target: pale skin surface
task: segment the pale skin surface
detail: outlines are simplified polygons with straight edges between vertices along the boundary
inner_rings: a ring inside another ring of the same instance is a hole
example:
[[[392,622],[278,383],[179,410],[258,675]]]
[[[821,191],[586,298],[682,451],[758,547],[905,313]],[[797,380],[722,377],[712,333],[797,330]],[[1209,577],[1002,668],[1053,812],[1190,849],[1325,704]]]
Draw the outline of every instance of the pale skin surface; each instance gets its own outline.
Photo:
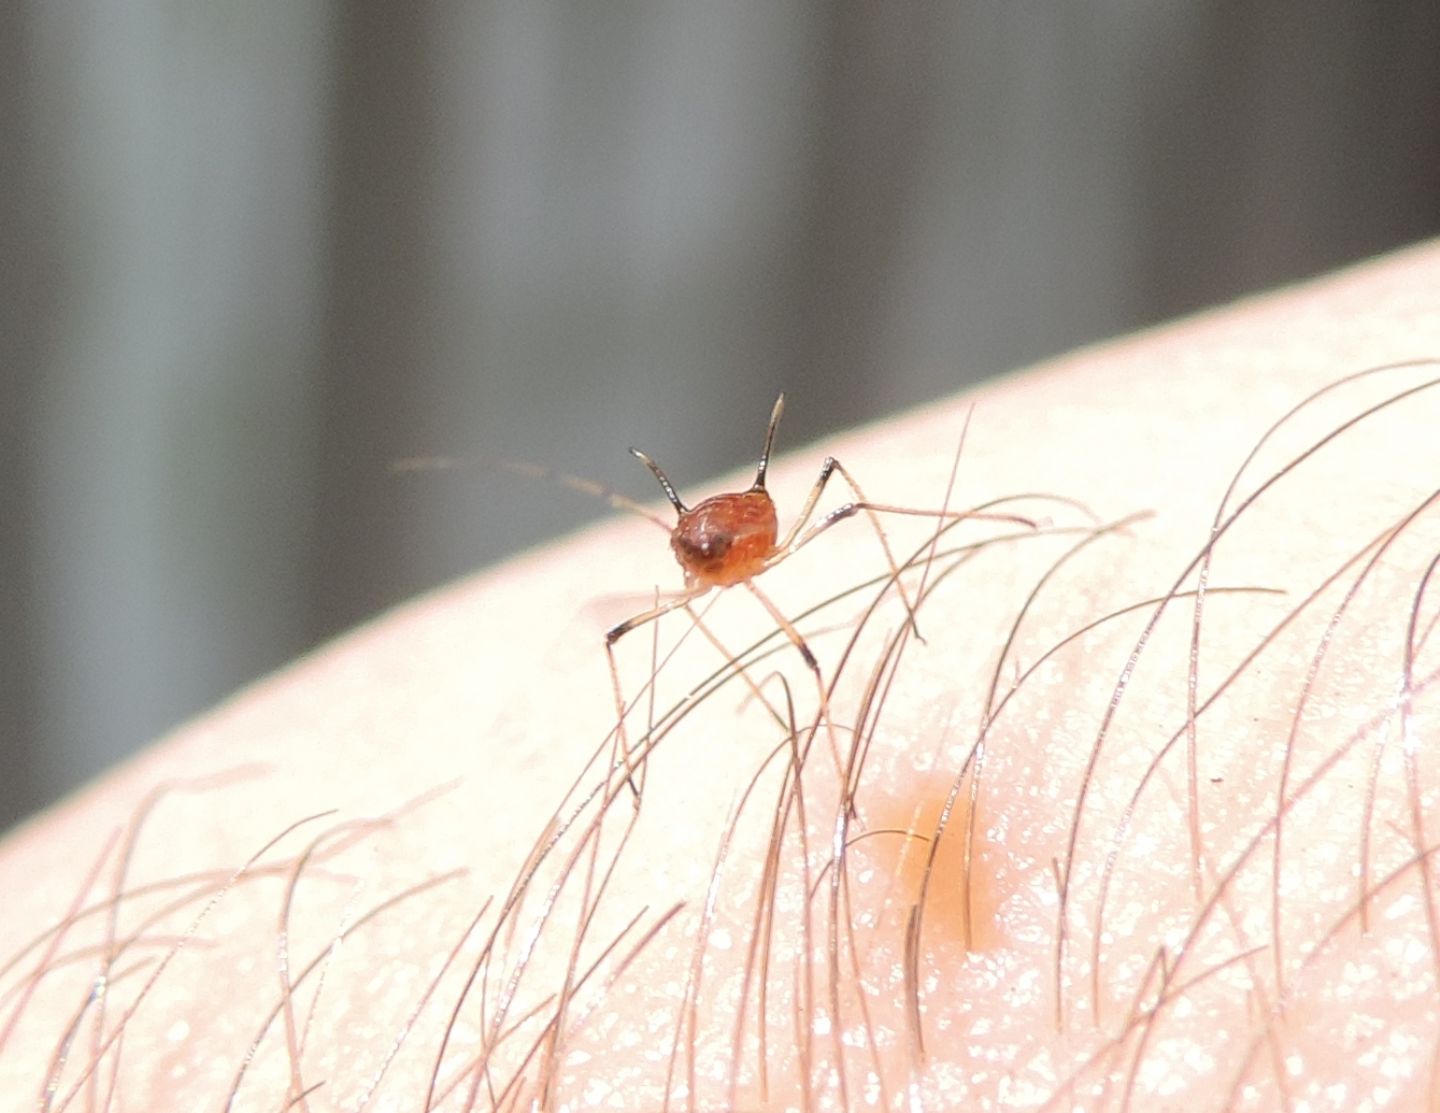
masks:
[[[1440,514],[1425,505],[1440,475],[1440,387],[1397,401],[1278,483],[1218,543],[1208,587],[1262,589],[1207,596],[1194,679],[1196,709],[1242,664],[1225,698],[1193,718],[1194,795],[1185,738],[1194,597],[1172,601],[1118,701],[1121,674],[1156,609],[1132,611],[1025,675],[1050,648],[1087,623],[1170,591],[1203,547],[1232,475],[1272,423],[1314,391],[1367,367],[1440,354],[1440,249],[1431,245],[1327,279],[1084,352],[858,434],[791,453],[782,428],[770,483],[785,528],[826,452],[840,457],[876,500],[938,509],[971,401],[975,403],[951,507],[1036,491],[1083,501],[1093,513],[1037,497],[1005,506],[1039,527],[965,523],[946,542],[1014,536],[954,571],[918,610],[924,645],[910,642],[876,725],[856,735],[857,703],[905,615],[892,594],[850,659],[841,656],[872,589],[800,625],[834,689],[803,773],[810,875],[791,815],[767,968],[748,956],[769,830],[782,790],[778,760],[742,808],[739,794],[786,733],[737,682],[703,701],[647,755],[638,814],[623,779],[612,776],[600,855],[579,851],[593,802],[530,875],[524,864],[571,784],[604,784],[603,765],[581,772],[616,718],[601,641],[606,596],[680,585],[662,533],[639,519],[611,524],[419,600],[242,694],[16,833],[0,848],[0,1007],[0,1106],[85,1109],[206,1108],[271,1109],[422,1109],[438,1059],[437,1108],[612,1108],[671,1109],[876,1108],[1429,1109],[1440,1042],[1436,935],[1417,853],[1439,843],[1433,588],[1411,613],[1440,538]],[[885,570],[873,529],[857,517],[764,577],[764,588],[791,615]],[[1374,405],[1440,376],[1437,364],[1376,374],[1336,391],[1282,432],[1242,478],[1232,509],[1298,453]],[[964,779],[939,852],[911,984],[903,936],[939,813],[975,743],[993,683],[968,905],[960,853],[971,781]],[[815,716],[815,683],[787,641],[745,673],[783,714],[782,669],[797,703],[801,741]],[[723,658],[695,632],[660,673],[656,719]],[[775,628],[754,599],[730,589],[704,620],[731,651]],[[1046,583],[1003,663],[999,654],[1028,593],[1090,525],[1145,511],[1155,516],[1092,542]],[[1418,509],[1369,574],[1366,552],[1257,659],[1245,658],[1323,579]],[[651,666],[650,626],[619,643],[625,690],[638,695]],[[557,1001],[637,915],[639,919],[567,1007],[559,1049],[544,1035]],[[597,891],[615,865],[568,981],[581,890]],[[856,736],[869,742],[847,809],[833,786]],[[896,553],[914,552],[934,522],[886,522]],[[336,809],[288,834],[211,904],[229,877],[294,823]],[[390,896],[451,870],[465,870],[367,919]],[[377,828],[356,827],[448,784],[448,790]],[[660,623],[662,653],[692,625],[682,610]],[[763,983],[768,1020],[763,1081],[754,1015]],[[495,955],[461,1005],[464,983],[493,935]],[[1178,737],[1124,823],[1146,766]],[[631,743],[644,753],[645,699],[631,716]],[[688,1010],[698,937],[704,958],[696,1009]],[[477,1072],[479,1049],[524,1020]],[[828,864],[837,826],[848,848],[840,871]],[[749,1022],[731,1064],[742,986]],[[1281,781],[1287,806],[1278,856],[1274,834]],[[269,1011],[286,1001],[239,1081]],[[758,441],[773,398],[752,399]],[[478,926],[447,971],[441,966],[478,915]],[[690,490],[682,461],[663,461],[686,495]],[[518,908],[505,906],[518,877],[529,882]],[[796,963],[808,924],[811,964]]]

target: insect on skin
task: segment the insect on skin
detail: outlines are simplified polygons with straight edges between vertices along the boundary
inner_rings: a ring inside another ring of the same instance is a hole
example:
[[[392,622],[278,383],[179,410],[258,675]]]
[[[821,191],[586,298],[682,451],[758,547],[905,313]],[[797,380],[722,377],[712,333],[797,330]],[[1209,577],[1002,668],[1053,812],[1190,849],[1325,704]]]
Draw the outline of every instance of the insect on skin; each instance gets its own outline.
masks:
[[[754,578],[767,571],[835,523],[864,510],[903,510],[868,503],[852,478],[834,457],[827,457],[798,518],[784,538],[779,540],[778,515],[764,483],[775,434],[784,406],[783,392],[774,403],[753,485],[744,491],[714,495],[689,508],[682,502],[669,478],[649,455],[633,447],[629,451],[652,472],[678,516],[670,535],[670,545],[685,575],[686,589],[681,595],[616,625],[606,633],[607,649],[632,630],[689,603],[712,589],[743,584],[758,598],[800,652],[808,668],[818,673],[816,658],[796,629],[753,583]],[[838,470],[862,500],[845,504],[802,533],[829,479]],[[881,540],[893,570],[896,565],[881,532]]]
[[[753,581],[836,524],[864,511],[872,522],[912,629],[915,613],[879,518],[881,513],[949,520],[970,519],[1008,522],[1034,528],[1037,523],[1022,517],[983,511],[926,510],[869,501],[851,474],[833,457],[827,457],[793,525],[781,538],[775,506],[766,488],[766,474],[776,431],[785,405],[783,392],[773,406],[753,484],[743,491],[718,494],[687,508],[663,470],[645,453],[632,447],[629,451],[652,472],[678,516],[673,528],[637,503],[588,480],[515,461],[501,461],[501,466],[516,473],[552,480],[649,519],[669,532],[671,546],[687,583],[683,592],[612,627],[605,635],[605,647],[611,675],[618,719],[615,734],[624,775],[638,803],[641,794],[635,781],[625,722],[625,703],[613,646],[626,634],[700,598],[713,589],[742,585],[757,599],[800,654],[820,688],[822,707],[826,697],[818,662],[802,635]],[[830,478],[838,471],[855,497],[809,525]],[[397,461],[391,466],[399,472],[463,467],[464,460],[444,457],[419,457]]]
[[[760,602],[801,655],[819,685],[824,700],[824,686],[816,658],[799,631],[754,582],[755,578],[772,568],[832,526],[859,513],[885,512],[934,517],[933,512],[869,502],[852,476],[834,457],[827,457],[796,520],[782,539],[779,535],[778,515],[765,483],[775,433],[784,409],[783,392],[774,403],[753,484],[747,490],[714,495],[691,507],[687,507],[662,469],[645,453],[633,447],[629,451],[652,472],[677,514],[677,522],[670,531],[670,546],[685,575],[686,589],[680,595],[611,627],[604,638],[619,717],[617,737],[628,780],[638,804],[639,791],[633,778],[624,714],[624,702],[613,647],[625,634],[691,602],[713,589],[742,585]],[[838,471],[858,498],[832,511],[806,529],[829,479]],[[913,609],[899,579],[899,569],[877,519],[874,526],[912,623]],[[960,517],[942,512],[941,517]]]

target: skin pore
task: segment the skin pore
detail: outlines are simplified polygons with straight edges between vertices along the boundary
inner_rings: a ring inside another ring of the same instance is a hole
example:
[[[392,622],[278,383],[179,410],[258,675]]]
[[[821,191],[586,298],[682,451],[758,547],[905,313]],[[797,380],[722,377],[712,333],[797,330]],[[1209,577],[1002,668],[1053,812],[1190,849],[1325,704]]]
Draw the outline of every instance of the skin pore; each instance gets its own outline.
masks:
[[[1440,437],[1440,254],[1430,244],[1335,276],[1085,351],[879,426],[775,458],[768,479],[785,530],[827,452],[840,458],[875,501],[952,512],[948,518],[886,518],[886,538],[904,563],[913,630],[872,525],[857,515],[764,575],[764,589],[815,650],[826,693],[754,597],[732,588],[632,633],[616,646],[641,804],[614,768],[614,695],[602,643],[608,596],[680,584],[664,535],[642,519],[612,522],[412,603],[251,688],[12,834],[0,849],[0,1091],[14,1108],[79,1109],[893,1109],[1430,1109],[1440,1055],[1439,778],[1432,746],[1436,716]],[[957,521],[953,511],[980,506],[1033,522]]]

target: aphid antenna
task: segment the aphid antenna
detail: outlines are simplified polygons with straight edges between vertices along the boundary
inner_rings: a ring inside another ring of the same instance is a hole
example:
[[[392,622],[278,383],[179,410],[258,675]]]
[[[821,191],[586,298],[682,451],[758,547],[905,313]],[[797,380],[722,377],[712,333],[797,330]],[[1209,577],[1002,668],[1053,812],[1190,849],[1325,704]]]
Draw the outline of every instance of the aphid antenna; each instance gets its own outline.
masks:
[[[764,490],[767,470],[776,431],[783,412],[785,396],[783,392],[778,395],[770,417],[763,449],[757,468],[756,476],[753,488],[757,490]]]
[[[687,513],[688,509],[680,499],[673,485],[664,472],[648,454],[636,448],[632,447],[628,450],[649,469],[661,486],[667,498],[679,515]]]

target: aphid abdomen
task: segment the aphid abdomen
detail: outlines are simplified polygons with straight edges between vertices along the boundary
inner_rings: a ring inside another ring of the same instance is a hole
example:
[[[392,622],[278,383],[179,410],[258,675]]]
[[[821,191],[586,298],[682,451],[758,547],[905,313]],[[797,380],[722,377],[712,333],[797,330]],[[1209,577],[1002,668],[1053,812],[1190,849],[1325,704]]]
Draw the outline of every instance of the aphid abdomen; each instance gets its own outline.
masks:
[[[773,502],[763,489],[752,489],[745,492],[717,495],[703,501],[682,514],[671,536],[672,548],[690,583],[712,586],[728,586],[748,580],[761,572],[774,550],[778,534],[778,524]]]

